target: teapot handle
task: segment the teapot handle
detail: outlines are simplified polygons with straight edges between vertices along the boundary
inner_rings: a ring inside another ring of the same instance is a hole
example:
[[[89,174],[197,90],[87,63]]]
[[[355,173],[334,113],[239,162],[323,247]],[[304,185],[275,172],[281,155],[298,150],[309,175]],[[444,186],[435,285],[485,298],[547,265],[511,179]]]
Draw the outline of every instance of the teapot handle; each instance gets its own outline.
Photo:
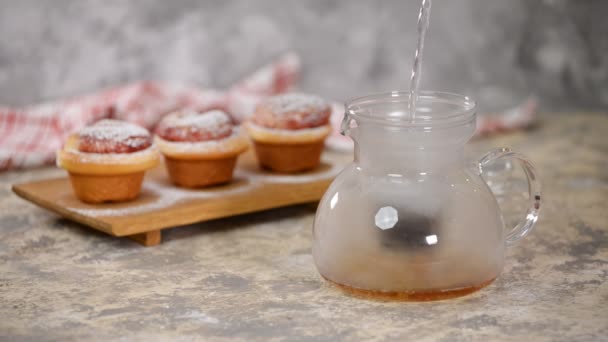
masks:
[[[509,148],[503,147],[491,151],[484,155],[478,162],[479,174],[482,175],[486,166],[500,159],[506,158],[517,160],[523,169],[527,177],[529,198],[530,205],[523,220],[522,220],[507,234],[506,239],[507,245],[511,245],[528,234],[533,229],[538,218],[541,202],[541,186],[537,176],[535,169],[529,160],[524,156],[518,153],[514,152]]]

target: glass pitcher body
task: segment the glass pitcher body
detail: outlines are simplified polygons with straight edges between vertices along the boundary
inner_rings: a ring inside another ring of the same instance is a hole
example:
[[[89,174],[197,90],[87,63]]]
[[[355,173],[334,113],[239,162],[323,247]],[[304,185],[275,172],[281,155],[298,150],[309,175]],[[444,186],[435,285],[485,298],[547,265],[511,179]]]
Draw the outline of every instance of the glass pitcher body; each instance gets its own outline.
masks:
[[[475,131],[475,103],[464,96],[444,93],[421,93],[418,102],[418,111],[413,118],[407,116],[408,94],[395,92],[361,98],[348,103],[342,130],[355,140],[355,159],[335,179],[320,202],[313,228],[313,256],[318,270],[323,277],[349,290],[414,299],[439,299],[466,293],[470,289],[477,289],[491,282],[502,270],[506,244],[528,233],[536,220],[540,203],[540,192],[533,168],[526,159],[505,148],[493,151],[476,163],[466,163],[464,156],[464,146]],[[530,193],[531,203],[527,218],[511,231],[506,231],[497,201],[482,176],[484,166],[502,157],[514,157],[521,162],[531,183]]]

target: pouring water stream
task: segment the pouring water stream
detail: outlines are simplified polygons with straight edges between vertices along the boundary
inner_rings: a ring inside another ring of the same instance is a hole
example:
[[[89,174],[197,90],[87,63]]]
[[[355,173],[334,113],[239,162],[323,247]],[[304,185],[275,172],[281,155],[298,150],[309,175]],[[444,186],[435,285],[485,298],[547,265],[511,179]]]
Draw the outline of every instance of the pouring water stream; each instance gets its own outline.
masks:
[[[415,121],[416,105],[419,89],[421,74],[422,58],[426,33],[428,30],[430,20],[431,4],[431,0],[423,0],[420,8],[417,27],[418,37],[417,46],[415,52],[410,81],[410,96],[408,106],[407,118],[411,121]]]

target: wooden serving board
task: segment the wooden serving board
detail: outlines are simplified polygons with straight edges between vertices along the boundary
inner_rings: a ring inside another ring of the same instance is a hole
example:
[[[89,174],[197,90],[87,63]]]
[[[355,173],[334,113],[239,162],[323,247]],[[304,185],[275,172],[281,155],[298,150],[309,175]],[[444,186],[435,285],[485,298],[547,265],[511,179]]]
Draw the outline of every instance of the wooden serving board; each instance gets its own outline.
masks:
[[[146,246],[158,245],[161,241],[161,230],[177,226],[285,206],[315,201],[320,199],[331,182],[352,156],[330,152],[325,152],[320,166],[315,170],[300,174],[286,175],[268,172],[259,168],[252,151],[240,156],[232,183],[225,185],[201,189],[186,189],[177,187],[170,183],[163,164],[147,172],[140,196],[136,200],[123,203],[93,204],[82,203],[74,196],[69,179],[66,177],[13,185],[12,190],[21,197],[68,219],[73,220],[114,236],[126,236]]]

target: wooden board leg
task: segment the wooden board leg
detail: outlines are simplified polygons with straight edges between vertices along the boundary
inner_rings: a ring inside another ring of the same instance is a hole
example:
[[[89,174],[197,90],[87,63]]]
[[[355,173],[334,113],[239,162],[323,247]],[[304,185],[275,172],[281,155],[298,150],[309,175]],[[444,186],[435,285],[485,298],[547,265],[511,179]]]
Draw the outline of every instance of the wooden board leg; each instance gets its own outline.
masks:
[[[319,201],[313,201],[315,202],[311,202],[305,203],[305,206],[308,207],[308,208],[316,211],[318,207],[319,203]]]
[[[156,231],[152,231],[133,235],[127,236],[127,237],[144,246],[148,247],[157,245],[161,243],[161,231],[159,230],[154,230]]]

